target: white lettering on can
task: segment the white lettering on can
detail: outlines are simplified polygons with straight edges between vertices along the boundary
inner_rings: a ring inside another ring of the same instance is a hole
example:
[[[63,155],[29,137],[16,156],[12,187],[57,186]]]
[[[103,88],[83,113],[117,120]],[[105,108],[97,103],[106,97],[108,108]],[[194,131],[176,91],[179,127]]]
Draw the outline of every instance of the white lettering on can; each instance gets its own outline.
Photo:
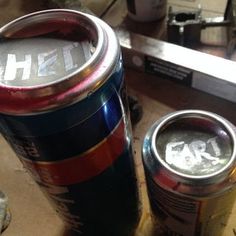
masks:
[[[79,47],[79,43],[75,42],[65,46],[61,48],[56,48],[49,51],[40,53],[35,56],[30,54],[24,55],[24,60],[20,61],[17,61],[17,54],[6,54],[6,65],[0,62],[0,80],[7,81],[13,81],[17,79],[20,80],[26,80],[30,79],[31,72],[35,75],[32,78],[51,76],[57,74],[57,70],[58,66],[65,72],[78,68],[78,64],[74,62],[74,60],[72,52],[74,49]],[[59,57],[62,53],[62,61],[63,59],[62,65],[60,64]],[[19,70],[23,71],[19,74]],[[36,71],[34,71],[36,67]]]
[[[220,149],[216,141],[216,138],[211,138],[205,142],[201,140],[195,140],[189,143],[189,144],[184,142],[184,141],[175,142],[171,142],[166,145],[165,155],[166,161],[169,164],[175,165],[177,167],[183,169],[188,169],[196,165],[201,164],[203,160],[205,160],[210,161],[212,165],[216,165],[220,162],[220,158],[218,157],[222,154],[221,153]],[[207,152],[207,145],[211,145],[214,152],[214,154],[211,154]]]
[[[57,50],[55,49],[49,52],[41,53],[38,56],[38,75],[39,77],[43,76],[56,75],[55,64],[57,60],[57,53],[56,55]]]
[[[26,80],[30,78],[31,65],[32,63],[31,55],[25,55],[25,60],[23,61],[16,61],[16,55],[14,54],[8,54],[7,59],[6,69],[5,70],[4,77],[3,79],[7,81],[10,80],[15,80],[16,78],[17,70],[19,69],[23,69],[22,78],[22,80]],[[2,71],[1,73],[3,74]]]
[[[63,49],[63,54],[65,66],[65,70],[68,71],[76,68],[79,66],[76,64],[74,64],[73,59],[71,52],[71,50],[75,48],[76,46],[77,48],[79,44],[78,43],[75,43],[68,45],[64,47],[63,47],[62,51]]]

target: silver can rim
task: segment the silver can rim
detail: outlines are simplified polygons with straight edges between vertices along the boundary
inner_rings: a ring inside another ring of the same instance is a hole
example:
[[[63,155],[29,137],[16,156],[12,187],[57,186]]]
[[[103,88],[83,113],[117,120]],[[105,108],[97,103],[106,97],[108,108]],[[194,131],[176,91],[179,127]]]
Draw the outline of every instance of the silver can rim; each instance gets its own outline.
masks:
[[[214,113],[202,110],[196,110],[193,109],[189,110],[184,110],[178,111],[171,113],[155,123],[154,126],[155,127],[151,137],[151,151],[157,159],[160,164],[172,175],[176,176],[176,180],[180,178],[182,182],[192,183],[201,181],[200,182],[204,181],[206,183],[210,183],[215,182],[222,181],[232,170],[235,166],[236,160],[236,134],[234,126],[228,121],[222,117]],[[228,163],[224,167],[217,171],[211,174],[198,176],[195,176],[182,173],[172,168],[162,159],[158,153],[155,142],[158,134],[163,126],[176,119],[184,117],[193,116],[193,115],[201,117],[206,117],[216,121],[222,124],[223,126],[228,132],[232,141],[233,146],[232,149],[232,154],[230,159]],[[217,181],[217,177],[219,180]]]
[[[95,51],[89,60],[87,61],[75,71],[70,74],[55,81],[35,86],[29,86],[25,88],[18,86],[10,86],[0,83],[0,88],[3,92],[0,97],[9,99],[9,103],[4,105],[0,104],[1,108],[0,112],[6,114],[20,115],[25,114],[31,114],[36,112],[40,112],[64,106],[82,100],[103,85],[107,80],[114,69],[114,66],[120,56],[118,52],[119,47],[117,39],[113,31],[105,22],[94,16],[74,10],[66,9],[52,9],[48,10],[44,10],[31,13],[18,18],[12,21],[0,28],[0,35],[3,41],[14,37],[14,33],[27,27],[31,27],[40,21],[44,22],[51,19],[55,19],[55,17],[62,17],[64,15],[78,20],[79,19],[86,20],[94,29],[97,34],[97,42]],[[10,104],[15,102],[29,100],[32,99],[32,103],[27,107],[28,103],[26,101],[25,105],[10,107]],[[78,86],[78,82],[86,80],[86,82]],[[52,97],[52,99],[48,101],[48,97]],[[35,98],[35,105],[32,105]],[[12,100],[14,95],[16,99]],[[72,92],[65,93],[70,90]],[[40,97],[41,101],[37,101]],[[113,42],[112,46],[110,42]],[[54,95],[57,96],[55,99]]]

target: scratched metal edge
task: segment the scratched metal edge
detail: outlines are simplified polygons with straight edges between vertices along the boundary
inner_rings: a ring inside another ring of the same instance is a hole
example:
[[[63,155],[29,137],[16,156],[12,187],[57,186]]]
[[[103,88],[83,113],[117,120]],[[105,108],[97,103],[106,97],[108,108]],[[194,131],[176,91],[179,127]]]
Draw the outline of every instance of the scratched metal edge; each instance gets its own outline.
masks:
[[[146,68],[146,57],[150,58],[158,63],[164,63],[167,70],[171,70],[173,66],[181,70],[187,70],[192,73],[187,86],[227,100],[236,103],[236,95],[235,91],[236,87],[236,82],[234,79],[235,75],[236,62],[194,50],[145,36],[127,31],[125,28],[118,28],[120,27],[114,29],[120,43],[122,50],[125,67],[126,66],[142,72],[150,73]],[[176,79],[174,73],[171,80],[180,84],[183,81]],[[160,78],[160,74],[157,70],[156,76]]]

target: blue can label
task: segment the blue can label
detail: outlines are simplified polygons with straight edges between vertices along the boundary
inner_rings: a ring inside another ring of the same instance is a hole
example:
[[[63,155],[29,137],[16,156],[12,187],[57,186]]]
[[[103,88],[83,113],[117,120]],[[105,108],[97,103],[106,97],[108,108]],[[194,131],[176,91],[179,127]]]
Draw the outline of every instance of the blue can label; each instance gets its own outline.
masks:
[[[88,180],[92,177],[96,176],[113,164],[114,161],[121,155],[125,148],[126,144],[124,129],[125,129],[123,120],[121,120],[111,133],[99,143],[83,153],[76,156],[59,161],[49,162],[40,162],[32,161],[28,159],[22,158],[21,159],[27,169],[31,171],[31,172],[38,182],[45,182],[50,184],[61,185],[68,185],[77,183]]]
[[[0,115],[0,127],[3,134],[24,165],[52,202],[56,210],[69,227],[78,232],[86,232],[90,235],[129,235],[137,221],[139,215],[138,208],[138,198],[131,146],[127,120],[125,99],[126,95],[123,80],[123,72],[121,63],[118,63],[117,70],[101,88],[82,101],[61,109],[39,114],[22,116]]]

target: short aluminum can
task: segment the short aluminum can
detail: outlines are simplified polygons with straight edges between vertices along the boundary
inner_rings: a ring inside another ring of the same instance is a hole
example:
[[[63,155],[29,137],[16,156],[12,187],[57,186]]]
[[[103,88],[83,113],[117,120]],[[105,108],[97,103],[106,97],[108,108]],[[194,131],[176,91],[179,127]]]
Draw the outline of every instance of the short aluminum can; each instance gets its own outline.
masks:
[[[236,178],[236,136],[235,127],[228,121],[222,117],[214,113],[200,110],[181,110],[169,114],[156,122],[147,133],[143,142],[142,155],[144,166],[150,203],[154,218],[164,231],[164,235],[189,236],[217,236],[221,235],[227,223],[227,220],[231,212],[236,194],[235,188]]]
[[[32,13],[17,19],[4,26],[0,30],[1,39],[0,50],[0,129],[2,134],[11,146],[25,167],[48,197],[58,213],[69,228],[83,235],[105,235],[130,236],[134,230],[139,218],[138,194],[131,141],[131,135],[121,54],[119,44],[113,30],[104,22],[97,17],[76,11],[63,9],[54,9]]]

